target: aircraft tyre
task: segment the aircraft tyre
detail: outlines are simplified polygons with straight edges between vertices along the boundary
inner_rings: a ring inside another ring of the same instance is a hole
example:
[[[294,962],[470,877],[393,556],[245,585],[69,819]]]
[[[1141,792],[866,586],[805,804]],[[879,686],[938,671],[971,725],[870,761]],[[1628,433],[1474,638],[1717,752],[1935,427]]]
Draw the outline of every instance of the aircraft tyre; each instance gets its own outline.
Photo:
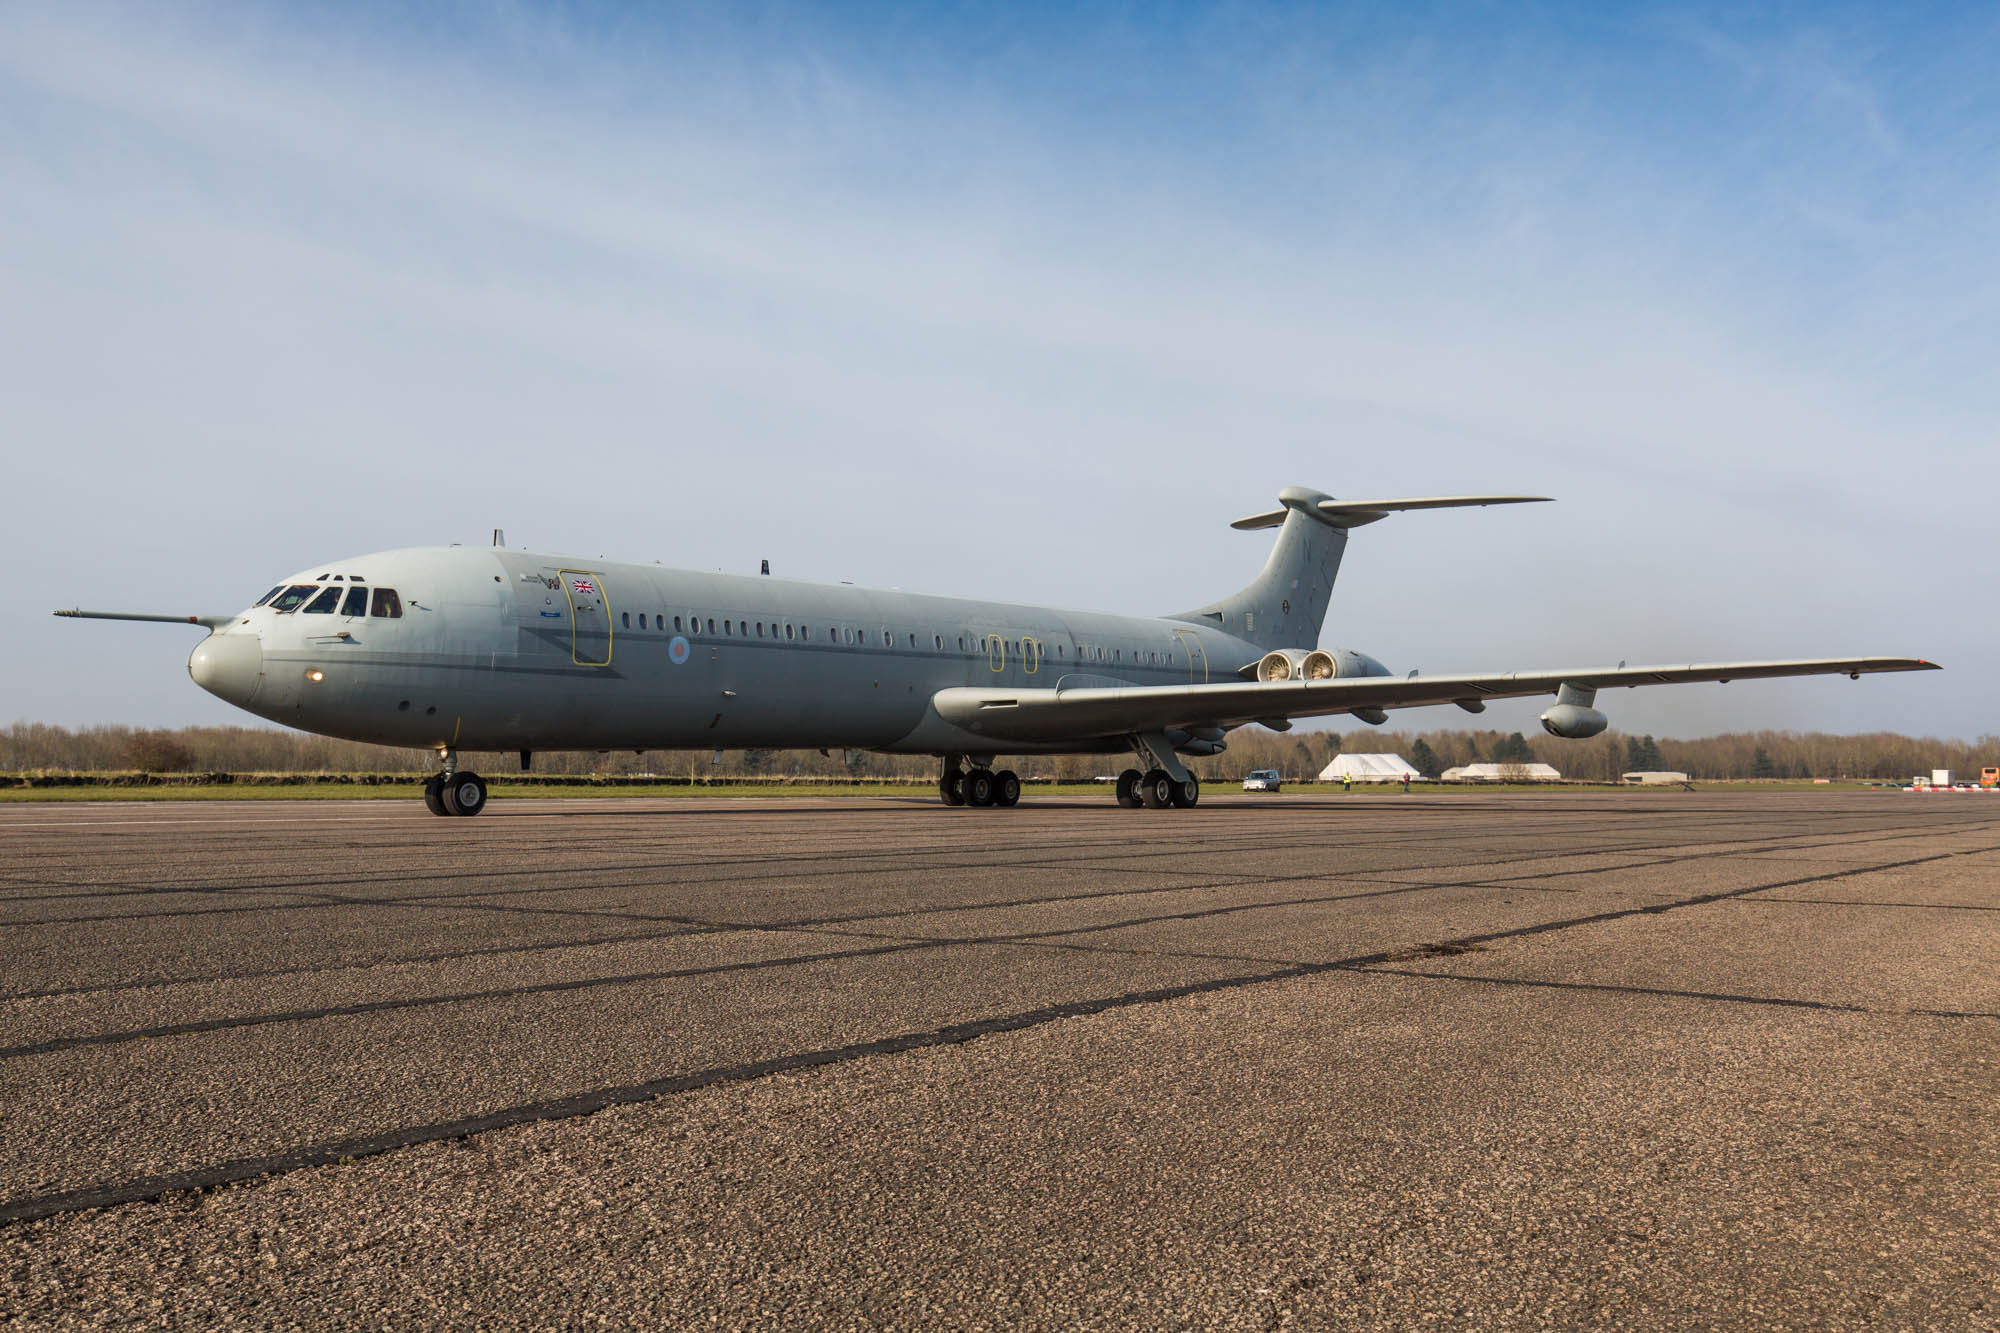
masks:
[[[994,776],[994,804],[1004,808],[1012,807],[1018,804],[1021,793],[1021,783],[1017,775],[1011,770],[1002,770]]]
[[[1186,782],[1173,783],[1173,805],[1178,808],[1194,808],[1199,801],[1199,782],[1191,773]]]
[[[425,780],[423,791],[423,798],[426,806],[434,815],[445,816],[450,813],[445,806],[443,798],[444,776],[440,774],[434,774]]]
[[[448,813],[461,816],[477,815],[485,807],[487,796],[487,785],[484,779],[474,773],[463,772],[456,774],[442,789],[442,799]]]
[[[941,775],[939,782],[940,799],[948,806],[963,806],[966,802],[963,787],[964,774],[955,770]]]
[[[1116,786],[1116,801],[1122,808],[1140,808],[1143,803],[1139,791],[1144,775],[1136,769],[1127,769],[1120,773]]]
[[[1176,804],[1175,795],[1178,785],[1164,770],[1156,769],[1146,774],[1140,786],[1140,796],[1146,808],[1153,809],[1168,808]]]
[[[982,769],[974,769],[964,775],[961,785],[966,805],[978,808],[991,807],[995,802],[995,781],[993,772]]]

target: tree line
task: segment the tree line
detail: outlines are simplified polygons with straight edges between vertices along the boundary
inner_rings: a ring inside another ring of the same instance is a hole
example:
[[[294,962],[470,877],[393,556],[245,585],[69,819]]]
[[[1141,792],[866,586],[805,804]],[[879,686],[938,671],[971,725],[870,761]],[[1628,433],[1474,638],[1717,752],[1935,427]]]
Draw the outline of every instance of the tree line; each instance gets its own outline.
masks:
[[[1207,782],[1239,781],[1251,769],[1277,769],[1291,783],[1314,779],[1340,752],[1399,754],[1428,777],[1467,763],[1549,763],[1568,779],[1607,782],[1633,770],[1675,770],[1702,779],[1904,779],[1942,767],[1975,777],[1983,765],[2000,764],[2000,736],[1970,742],[1879,733],[1852,735],[1766,731],[1681,740],[1610,732],[1582,742],[1487,730],[1275,732],[1257,725],[1230,732],[1225,754],[1188,763]],[[418,773],[433,766],[427,753],[255,727],[191,727],[167,730],[112,726],[74,728],[22,721],[0,730],[0,772]],[[533,770],[546,773],[728,777],[899,777],[925,782],[935,776],[930,758],[836,751],[754,750],[537,753]],[[1129,755],[1004,757],[1023,776],[1085,782],[1131,765]],[[495,777],[520,771],[517,755],[462,752],[461,765]]]

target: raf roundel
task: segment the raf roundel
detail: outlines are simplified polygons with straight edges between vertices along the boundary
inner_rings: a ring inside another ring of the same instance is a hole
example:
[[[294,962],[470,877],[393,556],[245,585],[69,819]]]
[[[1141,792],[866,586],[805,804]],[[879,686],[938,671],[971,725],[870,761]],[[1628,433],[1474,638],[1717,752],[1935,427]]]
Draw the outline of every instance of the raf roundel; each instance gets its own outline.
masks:
[[[688,660],[691,650],[688,640],[684,637],[676,635],[671,640],[669,644],[669,659],[676,666],[684,664]]]

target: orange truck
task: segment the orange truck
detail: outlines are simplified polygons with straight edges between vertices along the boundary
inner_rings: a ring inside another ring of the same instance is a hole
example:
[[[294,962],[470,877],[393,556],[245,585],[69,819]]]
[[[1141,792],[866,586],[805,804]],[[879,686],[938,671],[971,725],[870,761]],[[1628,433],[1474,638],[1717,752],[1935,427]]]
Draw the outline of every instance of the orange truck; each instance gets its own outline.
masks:
[[[2000,787],[2000,767],[1982,767],[1980,785],[1989,788]]]

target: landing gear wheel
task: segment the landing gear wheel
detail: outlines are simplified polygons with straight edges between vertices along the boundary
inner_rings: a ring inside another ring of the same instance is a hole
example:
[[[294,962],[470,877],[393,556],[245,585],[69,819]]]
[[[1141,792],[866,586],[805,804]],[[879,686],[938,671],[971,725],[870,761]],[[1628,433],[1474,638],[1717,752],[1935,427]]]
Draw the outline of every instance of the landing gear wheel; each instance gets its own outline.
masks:
[[[1139,808],[1142,804],[1139,788],[1144,779],[1144,775],[1136,769],[1127,769],[1120,773],[1116,786],[1116,798],[1119,805],[1125,808]]]
[[[445,816],[451,813],[446,809],[443,799],[443,791],[445,779],[443,774],[434,774],[425,780],[423,791],[423,798],[426,806],[434,815]]]
[[[1154,769],[1146,774],[1140,785],[1139,793],[1144,805],[1150,809],[1163,809],[1173,805],[1175,791],[1178,785],[1163,769]]]
[[[1003,808],[1015,806],[1019,802],[1021,791],[1021,783],[1017,775],[1010,770],[1003,770],[994,775],[994,804]]]
[[[948,806],[962,806],[967,804],[963,789],[963,774],[956,770],[941,774],[939,782],[940,799]]]
[[[1193,808],[1199,801],[1199,781],[1191,774],[1184,782],[1173,783],[1173,805],[1178,808]]]
[[[996,787],[995,776],[990,770],[976,769],[964,774],[961,786],[966,804],[976,808],[990,807],[995,803]]]
[[[484,808],[487,797],[487,783],[475,773],[462,772],[453,776],[442,788],[442,800],[447,812],[454,815],[469,816],[476,815]]]

